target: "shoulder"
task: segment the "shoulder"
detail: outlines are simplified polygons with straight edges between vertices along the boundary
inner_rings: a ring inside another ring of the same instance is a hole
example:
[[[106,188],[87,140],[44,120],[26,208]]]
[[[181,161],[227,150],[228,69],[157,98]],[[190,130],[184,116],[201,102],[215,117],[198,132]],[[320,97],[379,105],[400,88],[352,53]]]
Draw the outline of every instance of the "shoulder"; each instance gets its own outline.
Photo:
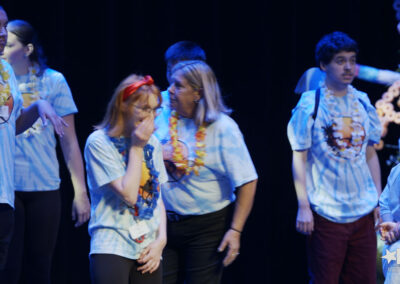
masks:
[[[214,132],[215,134],[220,133],[222,133],[225,137],[228,133],[232,135],[239,132],[241,133],[238,125],[233,118],[223,113],[221,113],[218,119],[212,123],[207,127],[208,131]]]
[[[42,78],[45,80],[55,82],[55,83],[60,82],[65,82],[66,80],[63,74],[60,72],[50,68],[46,68],[43,73]]]
[[[0,59],[4,69],[7,73],[15,75],[14,74],[14,72],[11,66],[8,62],[3,59]]]
[[[367,93],[360,91],[354,88],[353,87],[354,91],[354,95],[355,94],[357,99],[358,99],[364,104],[371,104],[370,101],[369,97],[368,97]]]
[[[93,147],[104,145],[109,143],[109,141],[108,137],[105,133],[103,129],[98,129],[100,130],[96,130],[88,136],[86,144],[86,147],[88,147],[95,146]]]

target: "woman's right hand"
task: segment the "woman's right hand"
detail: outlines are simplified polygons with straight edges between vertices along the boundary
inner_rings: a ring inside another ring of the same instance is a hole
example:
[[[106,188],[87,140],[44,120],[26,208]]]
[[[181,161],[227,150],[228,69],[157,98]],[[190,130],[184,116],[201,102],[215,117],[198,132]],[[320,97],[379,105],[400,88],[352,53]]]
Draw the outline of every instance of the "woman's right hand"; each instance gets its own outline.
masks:
[[[131,142],[132,146],[143,148],[147,143],[151,136],[154,131],[154,115],[152,114],[147,117],[132,131],[131,136]]]
[[[305,207],[299,207],[297,215],[296,223],[296,227],[297,231],[303,234],[307,235],[311,235],[311,234],[314,229],[314,224],[313,215],[311,210],[309,206]]]

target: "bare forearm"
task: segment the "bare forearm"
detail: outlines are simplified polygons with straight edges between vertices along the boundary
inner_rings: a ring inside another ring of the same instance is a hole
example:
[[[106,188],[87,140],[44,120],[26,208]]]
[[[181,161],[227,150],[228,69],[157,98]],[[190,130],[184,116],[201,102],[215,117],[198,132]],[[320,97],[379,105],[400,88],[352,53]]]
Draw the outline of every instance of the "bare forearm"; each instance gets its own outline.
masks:
[[[35,102],[28,107],[23,109],[21,113],[16,122],[16,135],[17,135],[23,132],[33,125],[33,123],[37,120],[39,116],[38,111],[38,102]]]
[[[367,149],[367,162],[370,172],[378,193],[378,197],[379,197],[382,191],[381,180],[381,173],[379,161],[378,156],[373,146],[368,146]]]
[[[298,203],[299,208],[309,208],[310,206],[307,193],[306,186],[306,167],[307,151],[293,151],[293,158],[292,167],[294,184],[297,197]]]
[[[246,221],[250,213],[253,206],[255,193],[256,191],[257,180],[254,180],[241,186],[236,190],[238,190],[237,199],[235,203],[235,207],[231,227],[232,228],[241,232],[243,229]]]
[[[139,147],[130,147],[129,154],[129,159],[125,174],[124,176],[113,181],[111,184],[112,187],[116,192],[125,202],[131,206],[134,206],[136,203],[140,184],[142,167],[143,153],[143,148]]]

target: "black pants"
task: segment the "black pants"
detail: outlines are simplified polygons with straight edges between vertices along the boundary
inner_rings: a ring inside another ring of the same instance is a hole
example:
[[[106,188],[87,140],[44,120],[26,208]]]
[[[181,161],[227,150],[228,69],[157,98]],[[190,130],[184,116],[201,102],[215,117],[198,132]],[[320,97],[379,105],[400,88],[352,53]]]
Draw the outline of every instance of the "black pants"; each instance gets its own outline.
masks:
[[[167,225],[167,245],[163,252],[164,264],[163,284],[181,283],[192,284],[216,284],[221,282],[223,267],[222,260],[226,252],[219,253],[217,249],[221,242],[231,219],[231,205],[221,210],[212,213],[196,216],[185,217],[181,220],[170,218]]]
[[[14,224],[14,209],[9,205],[1,202],[0,207],[0,269],[3,269],[5,265],[7,259],[7,255],[13,232]],[[1,276],[0,274],[0,278],[1,280]]]
[[[152,273],[147,273],[143,274],[137,270],[140,265],[138,264],[136,260],[129,259],[121,256],[110,254],[92,254],[90,257],[90,271],[92,284],[162,284],[162,261],[157,270]]]
[[[26,277],[26,283],[45,284],[50,282],[51,264],[53,252],[55,247],[59,226],[61,210],[61,203],[60,194],[58,190],[52,191],[28,192],[16,192],[15,201],[15,227],[13,236],[9,250],[7,262],[4,270],[0,272],[0,283],[5,284],[18,283],[22,274]]]

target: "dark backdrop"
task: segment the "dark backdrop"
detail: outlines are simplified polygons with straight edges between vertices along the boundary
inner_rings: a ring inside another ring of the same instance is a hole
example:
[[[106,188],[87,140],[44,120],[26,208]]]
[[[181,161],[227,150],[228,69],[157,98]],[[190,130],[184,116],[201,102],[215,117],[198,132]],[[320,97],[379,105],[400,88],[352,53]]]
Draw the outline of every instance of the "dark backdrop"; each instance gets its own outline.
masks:
[[[358,41],[360,46],[359,63],[393,70],[397,68],[399,41],[392,1],[358,0],[310,1],[282,0],[278,1],[174,0],[99,1],[71,0],[2,0],[2,4],[8,13],[9,19],[21,18],[30,21],[39,32],[51,67],[62,72],[67,78],[80,112],[76,117],[76,128],[82,149],[93,125],[100,121],[114,88],[129,73],[151,74],[162,90],[167,87],[163,54],[169,45],[182,39],[197,41],[206,51],[209,63],[216,72],[228,105],[234,109],[233,117],[241,128],[259,175],[259,183],[254,207],[243,234],[240,258],[224,274],[224,283],[307,283],[307,274],[304,237],[296,233],[294,226],[297,209],[297,204],[291,176],[291,151],[286,136],[286,127],[291,111],[299,97],[292,92],[300,75],[308,68],[314,65],[314,47],[322,35],[337,30],[344,31]],[[89,239],[86,226],[74,230],[70,217],[72,192],[68,174],[62,165],[63,215],[53,267],[53,283],[88,283],[88,259]],[[355,86],[369,93],[374,103],[386,88],[355,80]],[[380,154],[384,182],[388,172],[385,162],[390,152],[384,149]],[[388,140],[396,141],[399,128],[391,127]]]

